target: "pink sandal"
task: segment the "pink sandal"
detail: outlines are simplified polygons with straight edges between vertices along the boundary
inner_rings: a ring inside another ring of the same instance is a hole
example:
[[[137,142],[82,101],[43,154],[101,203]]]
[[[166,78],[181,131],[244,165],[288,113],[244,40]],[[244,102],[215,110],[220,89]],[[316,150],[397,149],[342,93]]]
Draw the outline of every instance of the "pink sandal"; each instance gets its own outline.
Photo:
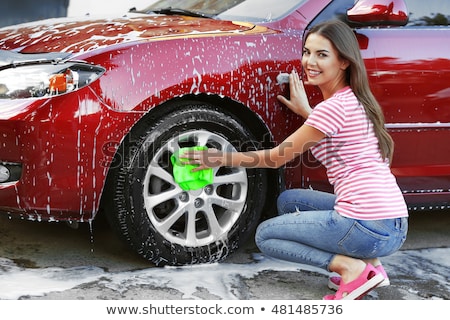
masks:
[[[383,287],[388,286],[390,285],[390,281],[388,276],[385,270],[381,264],[375,267],[384,277],[383,281],[376,287]],[[329,278],[328,283],[328,288],[336,291],[340,288],[339,287],[341,281],[341,277],[337,276],[333,276]]]
[[[360,299],[368,292],[374,288],[383,281],[384,278],[380,271],[379,271],[369,263],[364,270],[358,278],[348,283],[342,283],[337,291],[335,295],[328,295],[324,296],[323,300],[355,300]]]

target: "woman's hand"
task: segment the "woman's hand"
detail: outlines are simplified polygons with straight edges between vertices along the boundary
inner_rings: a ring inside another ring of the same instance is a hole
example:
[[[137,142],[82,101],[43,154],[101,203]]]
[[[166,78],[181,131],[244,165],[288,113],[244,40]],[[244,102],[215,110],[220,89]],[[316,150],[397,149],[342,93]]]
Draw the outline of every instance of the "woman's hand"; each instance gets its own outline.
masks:
[[[223,166],[224,160],[224,154],[223,152],[213,148],[205,150],[197,151],[188,151],[183,153],[179,155],[180,160],[183,164],[190,165],[199,165],[191,171],[193,172],[211,168]]]
[[[306,119],[312,111],[311,107],[310,107],[306,92],[303,83],[300,79],[298,73],[294,69],[289,76],[290,100],[281,95],[276,96],[280,102],[287,106],[290,110]]]

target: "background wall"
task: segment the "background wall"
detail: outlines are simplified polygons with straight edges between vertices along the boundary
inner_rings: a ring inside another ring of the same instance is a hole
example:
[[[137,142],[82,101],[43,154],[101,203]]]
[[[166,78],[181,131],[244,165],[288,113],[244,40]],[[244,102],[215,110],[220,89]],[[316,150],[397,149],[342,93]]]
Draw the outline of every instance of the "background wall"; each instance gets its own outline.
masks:
[[[139,10],[146,7],[156,0],[109,0],[105,1],[89,0],[2,0],[2,7],[0,11],[0,27],[21,23],[45,19],[50,18],[79,16],[88,14],[93,15],[103,14],[110,15],[122,15],[129,11],[130,8],[135,7]]]
[[[84,15],[88,13],[92,15],[103,14],[123,14],[129,11],[130,8],[135,7],[139,10],[144,8],[157,1],[155,0],[109,0],[105,1],[87,0],[70,0],[68,11],[68,16],[75,16]],[[47,0],[40,0],[45,1]]]
[[[33,0],[2,0],[2,8],[0,11],[0,27],[20,23],[54,17],[66,16],[69,0],[43,0],[39,1]],[[71,0],[74,1],[78,0]]]

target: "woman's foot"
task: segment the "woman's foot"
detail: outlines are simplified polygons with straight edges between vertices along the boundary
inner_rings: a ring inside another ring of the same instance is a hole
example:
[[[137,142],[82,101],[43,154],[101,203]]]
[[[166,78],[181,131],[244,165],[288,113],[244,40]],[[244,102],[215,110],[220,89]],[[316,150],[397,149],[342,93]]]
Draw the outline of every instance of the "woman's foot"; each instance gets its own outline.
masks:
[[[380,264],[374,267],[382,274],[384,278],[383,281],[376,287],[383,287],[388,286],[390,285],[390,281],[386,272],[382,265],[383,264]],[[341,282],[341,277],[339,276],[333,276],[329,278],[328,283],[328,288],[329,288],[336,291],[338,290]]]
[[[328,295],[324,296],[324,300],[354,300],[361,299],[363,296],[376,287],[383,281],[384,277],[377,269],[370,264],[367,264],[365,268],[361,274],[355,279],[349,282],[343,282],[341,279],[341,283],[335,295]]]

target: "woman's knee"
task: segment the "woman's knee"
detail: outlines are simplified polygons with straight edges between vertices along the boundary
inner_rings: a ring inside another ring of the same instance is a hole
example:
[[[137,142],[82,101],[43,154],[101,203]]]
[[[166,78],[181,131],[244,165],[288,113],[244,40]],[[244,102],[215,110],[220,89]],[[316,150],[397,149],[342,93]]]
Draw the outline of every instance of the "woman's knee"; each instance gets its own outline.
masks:
[[[288,213],[292,213],[298,211],[298,206],[301,202],[302,197],[301,194],[301,190],[297,189],[291,189],[283,191],[278,197],[277,202],[278,215],[282,215]]]
[[[284,228],[283,221],[285,221],[285,217],[277,217],[273,217],[260,223],[256,229],[255,234],[255,241],[257,245],[265,241],[266,240],[280,238],[280,230]]]
[[[264,228],[263,223],[265,222],[263,222],[256,228],[255,237],[255,243],[258,248],[261,249],[261,246],[264,241],[265,241],[264,232]]]
[[[293,213],[299,211],[329,210],[331,210],[334,208],[335,198],[336,198],[334,194],[324,192],[315,190],[307,189],[290,189],[286,190],[280,194],[277,200],[277,204],[278,214],[280,215],[288,213]]]

